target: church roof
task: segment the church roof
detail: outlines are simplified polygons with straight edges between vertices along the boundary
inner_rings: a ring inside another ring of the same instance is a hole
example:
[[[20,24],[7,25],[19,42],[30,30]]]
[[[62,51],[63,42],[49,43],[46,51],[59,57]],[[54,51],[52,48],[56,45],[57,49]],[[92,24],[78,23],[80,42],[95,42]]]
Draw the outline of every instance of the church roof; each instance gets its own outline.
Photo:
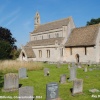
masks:
[[[40,40],[36,40],[28,42],[26,46],[42,46],[51,45],[55,45],[55,42],[57,42],[57,44],[61,44],[64,38],[63,37],[59,37],[57,38],[53,38]]]
[[[77,28],[73,29],[73,30],[68,39],[66,43],[65,44],[66,47],[72,47],[87,46],[91,46],[95,45],[97,36],[98,34],[98,30],[100,26],[99,24],[94,24],[96,25],[91,25],[84,27]]]
[[[31,34],[37,33],[40,32],[49,31],[50,30],[62,28],[62,26],[67,26],[69,22],[72,17],[69,17],[61,20],[59,20],[52,22],[48,23],[39,25]]]
[[[24,49],[26,54],[28,58],[35,58],[36,56],[33,50],[32,51],[32,47],[26,46],[24,46],[23,49]]]

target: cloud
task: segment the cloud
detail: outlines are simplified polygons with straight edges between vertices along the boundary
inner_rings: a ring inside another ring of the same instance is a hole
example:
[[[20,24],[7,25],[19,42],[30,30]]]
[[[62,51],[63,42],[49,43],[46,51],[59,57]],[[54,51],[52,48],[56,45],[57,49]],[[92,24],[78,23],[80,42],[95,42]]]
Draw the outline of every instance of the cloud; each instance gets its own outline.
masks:
[[[15,21],[16,18],[17,20],[20,10],[20,8],[16,8],[18,9],[14,10],[6,16],[5,15],[2,19],[1,17],[0,24],[5,23],[7,23],[8,20],[8,23],[11,22]],[[15,17],[16,15],[17,17]],[[11,24],[9,24],[9,25],[10,25]]]
[[[4,26],[7,26],[11,24],[15,21],[17,21],[15,20],[19,17],[17,16],[8,21],[8,23]]]

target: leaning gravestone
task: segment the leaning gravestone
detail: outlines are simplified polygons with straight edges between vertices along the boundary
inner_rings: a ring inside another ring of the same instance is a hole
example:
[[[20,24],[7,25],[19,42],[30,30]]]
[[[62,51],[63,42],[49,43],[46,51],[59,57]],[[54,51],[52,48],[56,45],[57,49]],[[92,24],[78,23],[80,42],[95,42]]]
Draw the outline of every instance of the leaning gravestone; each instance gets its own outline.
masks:
[[[60,76],[60,83],[62,84],[66,83],[66,74],[64,74]]]
[[[44,68],[44,76],[49,76],[50,75],[49,68]]]
[[[81,79],[77,79],[73,81],[73,86],[72,95],[78,94],[83,92],[83,80]]]
[[[46,85],[46,100],[57,100],[58,96],[58,84],[54,82],[52,83],[50,83]]]
[[[76,69],[78,68],[74,67],[70,67],[70,79],[68,80],[72,81],[76,79]]]
[[[19,71],[19,78],[27,78],[26,68],[20,68]]]
[[[13,73],[9,73],[5,75],[4,78],[4,90],[2,90],[6,92],[18,90],[19,86],[19,81],[18,74]]]
[[[33,87],[29,86],[27,86],[19,88],[19,100],[33,100],[34,97],[33,96],[34,92],[33,94]]]

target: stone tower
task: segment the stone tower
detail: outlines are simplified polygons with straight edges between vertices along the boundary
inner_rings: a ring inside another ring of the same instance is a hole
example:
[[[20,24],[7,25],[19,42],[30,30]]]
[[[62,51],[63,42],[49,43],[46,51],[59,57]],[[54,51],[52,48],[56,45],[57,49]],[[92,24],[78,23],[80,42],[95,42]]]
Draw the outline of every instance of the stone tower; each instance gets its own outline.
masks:
[[[40,24],[40,16],[38,12],[37,11],[35,17],[34,22],[35,20],[34,24],[35,30]]]

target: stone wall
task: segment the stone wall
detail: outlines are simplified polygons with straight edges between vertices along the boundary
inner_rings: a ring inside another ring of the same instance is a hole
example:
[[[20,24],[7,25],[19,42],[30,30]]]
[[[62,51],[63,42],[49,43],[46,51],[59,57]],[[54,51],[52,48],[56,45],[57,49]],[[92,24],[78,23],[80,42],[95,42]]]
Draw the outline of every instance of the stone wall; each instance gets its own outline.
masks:
[[[79,48],[72,48],[72,54],[71,56],[71,52],[70,48],[66,48],[65,50],[67,51],[63,52],[66,54],[64,54],[66,58],[67,63],[68,62],[76,62],[76,58],[75,55],[78,54],[79,54],[79,61],[81,62],[83,62],[94,61],[92,62],[96,61],[96,56],[95,51],[96,51],[94,47],[87,47],[86,50],[86,56],[85,53],[85,48],[83,47]]]

